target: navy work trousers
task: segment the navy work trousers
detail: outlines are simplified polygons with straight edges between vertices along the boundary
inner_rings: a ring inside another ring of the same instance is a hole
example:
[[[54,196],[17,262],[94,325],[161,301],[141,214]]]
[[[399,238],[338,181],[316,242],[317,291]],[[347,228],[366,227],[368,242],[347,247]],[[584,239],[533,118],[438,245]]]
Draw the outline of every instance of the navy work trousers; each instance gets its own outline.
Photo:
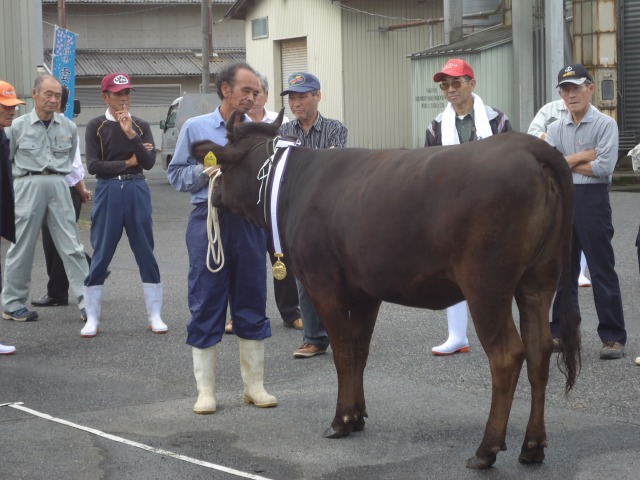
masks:
[[[228,212],[220,213],[219,219],[222,245],[224,253],[224,265],[220,272],[214,273],[210,272],[207,267],[208,236],[207,231],[207,202],[196,204],[189,218],[186,233],[186,242],[189,258],[188,289],[188,302],[191,316],[187,329],[187,345],[203,349],[218,344],[223,337],[227,310],[229,306],[235,334],[240,338],[254,340],[261,340],[271,336],[270,321],[266,315],[266,236],[264,230],[257,228],[239,216]]]
[[[614,234],[608,188],[606,184],[591,184],[587,185],[575,185],[574,224],[573,222],[571,275],[572,283],[572,298],[578,307],[578,279],[580,271],[580,251],[584,252],[591,276],[595,307],[599,321],[597,331],[602,341],[613,341],[625,344],[627,337],[625,327],[621,295],[618,277],[615,268],[615,258],[611,241]],[[552,335],[558,338],[559,298],[563,290],[562,282],[560,282],[553,308],[551,327]]]

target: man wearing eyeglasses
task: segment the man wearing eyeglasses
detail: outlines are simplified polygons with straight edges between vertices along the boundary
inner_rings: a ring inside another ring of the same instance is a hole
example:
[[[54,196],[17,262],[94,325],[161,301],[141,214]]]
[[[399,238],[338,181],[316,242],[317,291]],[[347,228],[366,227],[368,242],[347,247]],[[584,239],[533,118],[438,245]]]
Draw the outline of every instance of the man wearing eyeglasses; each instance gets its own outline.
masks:
[[[592,77],[582,64],[570,64],[558,73],[558,88],[570,114],[549,126],[545,140],[563,154],[572,172],[574,187],[574,206],[571,272],[562,272],[572,276],[572,296],[578,306],[578,278],[580,270],[580,250],[584,251],[592,276],[594,301],[599,321],[598,333],[603,343],[600,353],[600,359],[620,359],[624,354],[624,346],[626,342],[626,332],[618,277],[614,267],[615,261],[612,245],[613,229],[608,189],[617,160],[618,144],[618,131],[616,122],[610,117],[598,111],[590,102],[595,90]],[[554,302],[552,315],[551,330],[554,340],[554,350],[561,350],[558,335],[559,304]],[[561,281],[556,299],[561,296],[562,286]]]
[[[445,110],[433,120],[427,130],[425,146],[452,145],[479,140],[500,133],[511,131],[512,127],[506,115],[498,110],[485,105],[481,98],[473,92],[476,85],[475,75],[471,66],[462,59],[450,59],[445,65],[443,69],[434,75],[434,81],[438,83],[448,102]],[[432,348],[432,354],[442,356],[469,351],[469,344],[466,332],[468,320],[466,300],[447,308],[448,338],[445,343]]]

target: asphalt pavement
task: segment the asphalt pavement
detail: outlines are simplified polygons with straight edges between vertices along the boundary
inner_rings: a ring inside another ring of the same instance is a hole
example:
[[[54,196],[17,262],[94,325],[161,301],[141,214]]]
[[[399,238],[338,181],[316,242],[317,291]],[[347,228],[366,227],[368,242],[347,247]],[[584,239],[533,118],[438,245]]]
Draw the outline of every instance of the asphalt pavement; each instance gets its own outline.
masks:
[[[568,397],[564,396],[564,379],[552,360],[546,412],[548,443],[545,462],[535,466],[520,465],[517,460],[528,418],[530,388],[523,372],[516,392],[507,437],[508,450],[499,454],[495,466],[487,471],[472,471],[463,466],[481,442],[490,406],[491,386],[487,360],[471,327],[469,333],[471,352],[450,357],[432,357],[430,347],[443,341],[446,334],[446,313],[382,304],[364,380],[369,417],[364,431],[331,441],[321,435],[334,416],[338,382],[331,354],[309,359],[293,359],[293,350],[301,344],[301,333],[284,327],[277,313],[269,281],[268,314],[272,320],[272,336],[266,343],[266,389],[278,397],[278,408],[262,409],[243,404],[237,338],[227,335],[220,346],[217,389],[218,413],[204,416],[191,413],[196,396],[190,349],[185,343],[187,319],[187,259],[184,235],[190,208],[188,194],[176,192],[167,184],[165,173],[158,165],[147,175],[153,198],[155,243],[164,289],[163,319],[171,329],[165,336],[148,333],[141,280],[125,234],[111,265],[102,303],[101,333],[94,339],[80,338],[81,323],[77,305],[37,309],[41,319],[30,324],[0,320],[0,342],[17,345],[17,355],[0,357],[0,404],[14,404],[0,407],[0,479],[214,479],[229,480],[241,478],[367,480],[388,479],[596,479],[637,480],[640,476],[640,368],[633,364],[640,351],[640,279],[634,243],[640,220],[640,192],[611,192],[615,230],[614,242],[629,338],[623,360],[599,361],[600,342],[596,333],[597,320],[590,287],[581,289],[583,364],[577,384]],[[44,257],[39,244],[32,272],[31,299],[45,294],[46,278]],[[80,224],[82,241],[90,252],[88,222],[91,206],[84,205]],[[7,246],[6,240],[2,244],[3,261]]]

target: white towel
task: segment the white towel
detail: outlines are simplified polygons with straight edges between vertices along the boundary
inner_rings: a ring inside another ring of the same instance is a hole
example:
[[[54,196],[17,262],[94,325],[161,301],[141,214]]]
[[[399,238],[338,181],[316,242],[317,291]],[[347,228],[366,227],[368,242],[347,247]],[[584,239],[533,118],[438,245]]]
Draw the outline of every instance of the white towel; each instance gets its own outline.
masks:
[[[451,103],[448,103],[442,116],[441,131],[442,141],[442,145],[455,145],[460,143],[457,130],[455,123],[456,113]],[[474,116],[476,132],[476,136],[478,140],[492,136],[492,131],[483,101],[478,95],[472,93],[474,101]]]
[[[633,148],[633,149],[628,152],[628,156],[631,156],[632,160],[632,167],[634,172],[636,173],[640,173],[640,143]]]

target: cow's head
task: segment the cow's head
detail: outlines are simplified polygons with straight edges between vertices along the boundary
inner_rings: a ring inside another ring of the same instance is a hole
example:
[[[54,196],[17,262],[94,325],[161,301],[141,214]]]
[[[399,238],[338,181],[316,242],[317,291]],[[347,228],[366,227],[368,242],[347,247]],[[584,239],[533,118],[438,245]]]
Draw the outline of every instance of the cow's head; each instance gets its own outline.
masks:
[[[258,226],[265,227],[264,208],[262,202],[258,205],[258,198],[261,182],[258,178],[258,172],[269,156],[273,154],[271,141],[276,137],[284,116],[283,108],[274,122],[270,124],[261,122],[243,122],[235,124],[237,113],[233,112],[227,123],[227,145],[222,146],[210,141],[204,141],[194,142],[191,146],[191,156],[199,162],[204,163],[206,156],[211,152],[215,157],[221,173],[215,180],[214,190],[211,195],[210,200],[213,206],[227,208],[233,212],[242,216]]]

